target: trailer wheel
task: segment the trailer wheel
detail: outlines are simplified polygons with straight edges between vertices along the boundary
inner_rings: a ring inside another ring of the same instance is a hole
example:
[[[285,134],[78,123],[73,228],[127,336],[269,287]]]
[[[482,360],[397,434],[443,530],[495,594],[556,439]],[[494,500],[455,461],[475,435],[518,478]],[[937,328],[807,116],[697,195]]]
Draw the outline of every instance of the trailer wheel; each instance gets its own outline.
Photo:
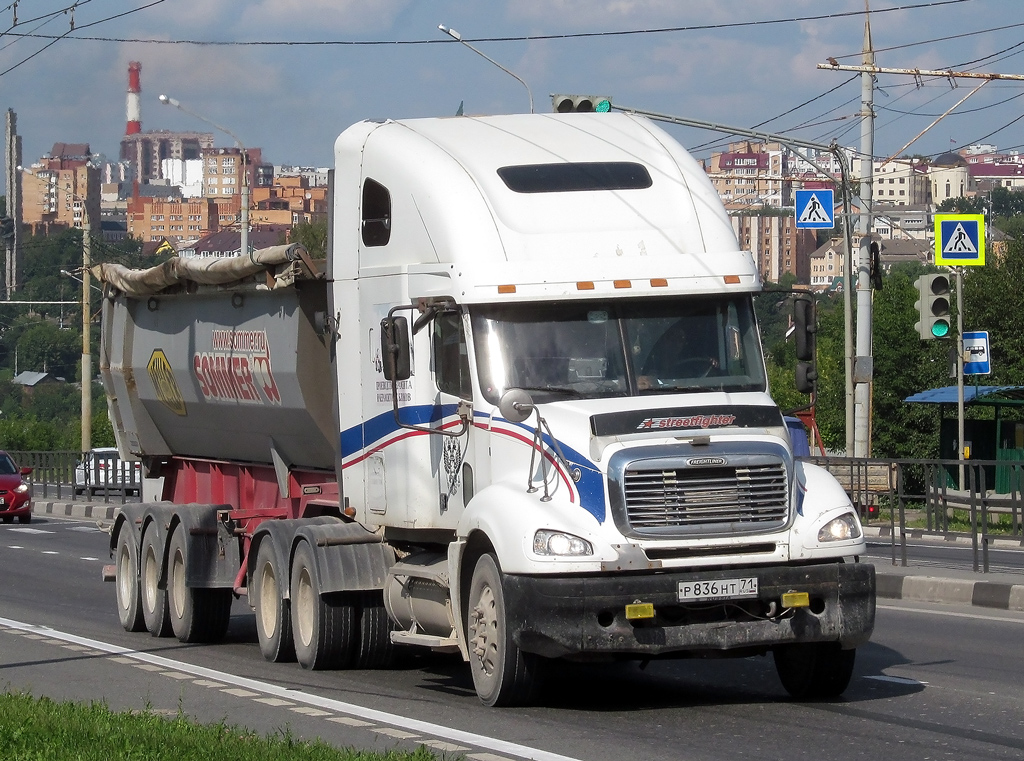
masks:
[[[168,550],[168,579],[167,586],[170,622],[175,635],[182,643],[213,642],[223,638],[229,623],[232,598],[230,589],[189,587],[186,581],[188,539],[184,525],[180,523],[173,532]]]
[[[256,626],[261,651],[266,660],[273,662],[287,662],[296,660],[289,603],[284,597],[282,584],[288,584],[287,570],[278,568],[272,539],[266,535],[259,544],[253,575],[253,599],[255,607]]]
[[[291,616],[296,659],[304,669],[317,670],[346,667],[351,663],[358,640],[357,603],[353,595],[343,593],[321,594],[321,585],[312,550],[307,542],[302,542],[296,550],[291,569]]]
[[[478,560],[474,570],[468,596],[467,634],[470,664],[475,688],[480,699],[486,706],[506,706],[523,705],[531,700],[538,682],[543,661],[536,655],[522,652],[513,642],[506,615],[502,583],[502,575],[496,559],[493,554],[485,554]]]
[[[359,609],[359,641],[352,667],[358,669],[366,669],[385,668],[391,665],[394,659],[395,651],[390,635],[394,627],[384,605],[382,591],[367,591],[358,593]]]
[[[843,650],[838,642],[793,644],[775,648],[773,655],[778,675],[786,691],[794,698],[800,700],[828,699],[838,697],[847,687],[851,679],[855,661],[855,649]]]
[[[140,587],[138,553],[130,527],[124,525],[119,533],[115,552],[116,564],[115,579],[116,597],[119,619],[124,629],[129,632],[137,632],[144,631],[146,627],[144,622]]]
[[[158,545],[157,532],[152,528],[144,532],[140,553],[141,574],[140,581],[143,615],[146,628],[154,637],[164,637],[172,634],[166,589],[160,589],[160,559],[162,555],[162,547]]]

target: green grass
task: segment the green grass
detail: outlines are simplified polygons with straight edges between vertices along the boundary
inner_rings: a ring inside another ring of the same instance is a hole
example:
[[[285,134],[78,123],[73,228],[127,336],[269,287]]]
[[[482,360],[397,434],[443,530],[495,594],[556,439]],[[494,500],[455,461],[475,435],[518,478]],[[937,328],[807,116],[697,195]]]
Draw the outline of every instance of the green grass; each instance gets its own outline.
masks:
[[[335,748],[321,741],[308,742],[296,739],[287,731],[264,737],[245,729],[222,724],[196,724],[183,715],[169,719],[148,711],[115,713],[102,703],[86,705],[33,697],[26,694],[7,692],[0,696],[0,756],[6,761],[283,761],[435,761],[436,756],[423,745],[414,752],[391,751],[382,753]]]
[[[948,519],[947,528],[943,529],[939,521],[940,516],[932,518],[932,530],[946,530],[959,533],[972,533],[970,512],[963,510],[953,510],[952,514]],[[993,514],[989,514],[989,523],[987,529],[988,535],[1009,535],[1013,533],[1012,516],[1005,514]],[[919,517],[911,519],[908,514],[907,528],[927,529],[928,525],[926,516],[922,512]],[[977,524],[979,535],[982,528],[981,515],[979,510],[977,518]]]

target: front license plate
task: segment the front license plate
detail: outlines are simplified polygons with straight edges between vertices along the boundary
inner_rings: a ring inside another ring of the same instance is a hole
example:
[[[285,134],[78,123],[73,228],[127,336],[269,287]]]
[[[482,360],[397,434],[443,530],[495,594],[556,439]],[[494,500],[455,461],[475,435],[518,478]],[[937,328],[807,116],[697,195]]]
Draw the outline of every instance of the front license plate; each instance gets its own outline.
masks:
[[[732,599],[754,598],[758,597],[758,577],[753,577],[744,578],[724,579],[696,581],[679,581],[678,586],[678,598],[679,602],[696,601],[706,601]]]

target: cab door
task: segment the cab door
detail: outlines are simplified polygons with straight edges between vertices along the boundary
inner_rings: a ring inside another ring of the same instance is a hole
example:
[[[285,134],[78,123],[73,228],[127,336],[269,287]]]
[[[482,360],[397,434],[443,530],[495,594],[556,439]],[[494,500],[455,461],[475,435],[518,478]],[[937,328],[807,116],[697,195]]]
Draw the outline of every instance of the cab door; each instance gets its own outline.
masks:
[[[431,368],[437,391],[436,405],[432,425],[445,433],[431,437],[432,462],[438,488],[438,509],[441,525],[456,527],[462,511],[474,492],[474,470],[472,410],[473,395],[469,355],[464,318],[458,310],[438,312],[433,321],[431,339]]]

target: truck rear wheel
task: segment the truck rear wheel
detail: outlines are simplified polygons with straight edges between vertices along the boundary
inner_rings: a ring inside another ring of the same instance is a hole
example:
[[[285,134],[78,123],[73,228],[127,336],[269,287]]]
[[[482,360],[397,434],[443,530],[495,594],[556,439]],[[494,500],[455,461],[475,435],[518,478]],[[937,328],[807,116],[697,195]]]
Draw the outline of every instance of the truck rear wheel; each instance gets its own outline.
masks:
[[[496,559],[493,554],[484,554],[477,562],[469,588],[466,632],[468,641],[469,659],[475,688],[480,699],[486,706],[507,706],[522,705],[532,700],[543,661],[536,655],[522,652],[514,643],[508,626],[502,584],[502,575]]]
[[[312,550],[307,542],[301,542],[296,550],[291,571],[291,606],[292,628],[296,658],[302,667],[309,670],[319,670],[347,667],[352,661],[359,631],[357,617],[358,607],[353,595],[344,593],[321,594],[321,584]]]
[[[223,588],[210,588],[188,587],[186,578],[188,538],[184,524],[179,524],[173,532],[168,550],[168,578],[167,589],[170,623],[176,637],[183,643],[211,642],[222,639],[229,625],[232,597],[231,590]]]
[[[270,536],[265,536],[259,544],[253,574],[253,597],[258,637],[261,651],[266,660],[273,662],[287,662],[296,660],[289,603],[284,597],[284,587],[288,582],[287,569],[278,568],[273,542]]]
[[[359,669],[385,668],[393,663],[395,650],[390,635],[394,627],[386,611],[383,601],[382,591],[365,591],[357,593],[359,608],[359,643],[352,667]]]
[[[156,529],[150,528],[144,532],[140,550],[141,573],[140,577],[141,597],[144,621],[147,630],[155,637],[164,637],[172,634],[166,589],[160,589],[160,560],[163,548],[159,544]]]
[[[827,699],[837,697],[843,693],[851,679],[855,661],[855,649],[843,650],[838,642],[792,644],[776,648],[773,654],[778,675],[786,691],[794,698],[801,700]]]
[[[141,599],[138,558],[138,550],[129,526],[121,526],[115,552],[116,564],[115,579],[116,597],[119,619],[124,629],[129,632],[138,632],[146,630]]]

